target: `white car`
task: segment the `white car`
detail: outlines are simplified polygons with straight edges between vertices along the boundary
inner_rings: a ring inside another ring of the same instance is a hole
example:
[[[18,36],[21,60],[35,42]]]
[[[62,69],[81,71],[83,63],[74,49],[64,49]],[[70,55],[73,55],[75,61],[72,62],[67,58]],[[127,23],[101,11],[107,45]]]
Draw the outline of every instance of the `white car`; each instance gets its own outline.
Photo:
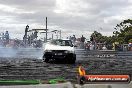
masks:
[[[66,40],[58,39],[54,39],[56,40],[52,40],[45,45],[43,59],[45,62],[49,62],[51,60],[60,61],[58,62],[63,61],[69,63],[75,63],[76,59],[76,56],[73,44],[72,44],[71,40],[68,40],[64,39]]]

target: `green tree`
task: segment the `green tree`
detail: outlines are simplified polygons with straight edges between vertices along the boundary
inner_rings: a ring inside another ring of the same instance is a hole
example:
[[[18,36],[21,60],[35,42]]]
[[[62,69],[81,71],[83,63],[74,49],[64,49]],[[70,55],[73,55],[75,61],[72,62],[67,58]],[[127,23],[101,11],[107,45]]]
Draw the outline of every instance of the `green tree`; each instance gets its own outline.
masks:
[[[103,38],[102,34],[96,31],[95,31],[91,34],[90,39],[91,37],[92,41],[96,41],[97,43],[102,42],[102,36]]]
[[[132,39],[131,40],[130,38],[129,43],[132,43]]]
[[[128,20],[125,20],[119,24],[116,25],[115,30],[117,30],[113,32],[114,36],[116,37],[115,41],[117,42],[124,43],[128,43],[129,40],[132,39],[132,20],[130,19],[126,19]]]
[[[91,34],[90,38],[94,40],[92,41],[96,41],[96,43],[101,43],[112,44],[114,41],[114,36],[104,36],[100,33],[96,31],[95,31]]]

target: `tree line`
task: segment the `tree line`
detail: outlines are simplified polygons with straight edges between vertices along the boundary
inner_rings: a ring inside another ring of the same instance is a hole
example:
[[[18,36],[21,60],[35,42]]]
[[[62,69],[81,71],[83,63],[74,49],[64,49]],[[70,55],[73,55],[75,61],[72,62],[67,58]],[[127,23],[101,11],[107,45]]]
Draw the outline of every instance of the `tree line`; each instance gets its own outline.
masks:
[[[114,31],[112,36],[104,36],[100,33],[96,31],[93,32],[90,37],[90,41],[95,41],[96,43],[100,43],[111,44],[115,42],[118,42],[120,44],[127,44],[131,42],[132,44],[132,20],[130,19],[126,19],[128,20],[124,20],[115,26],[117,27],[113,28],[116,30]]]

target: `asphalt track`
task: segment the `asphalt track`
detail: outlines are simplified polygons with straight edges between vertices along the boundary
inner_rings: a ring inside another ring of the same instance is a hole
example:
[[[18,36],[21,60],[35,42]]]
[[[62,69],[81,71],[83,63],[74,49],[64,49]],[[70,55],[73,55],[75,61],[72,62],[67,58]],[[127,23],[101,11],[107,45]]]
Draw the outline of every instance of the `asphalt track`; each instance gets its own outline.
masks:
[[[77,83],[78,66],[81,65],[87,70],[87,74],[128,74],[132,75],[132,59],[125,59],[107,58],[90,58],[84,57],[80,54],[83,53],[83,50],[77,50],[77,59],[75,64],[55,63],[57,62],[46,63],[42,61],[42,57],[43,51],[42,49],[26,48],[15,49],[9,48],[0,48],[0,80],[4,80],[15,79],[25,80],[34,79],[47,81],[51,79],[58,78],[63,78],[67,81],[69,81],[73,83]],[[92,88],[91,86],[90,88]]]
[[[0,86],[0,88],[132,88],[132,83],[128,84],[93,84],[95,85],[91,84],[87,84],[83,85],[73,84],[69,82],[65,83],[57,84],[46,84],[32,85],[20,85],[14,86],[16,85],[10,86]]]

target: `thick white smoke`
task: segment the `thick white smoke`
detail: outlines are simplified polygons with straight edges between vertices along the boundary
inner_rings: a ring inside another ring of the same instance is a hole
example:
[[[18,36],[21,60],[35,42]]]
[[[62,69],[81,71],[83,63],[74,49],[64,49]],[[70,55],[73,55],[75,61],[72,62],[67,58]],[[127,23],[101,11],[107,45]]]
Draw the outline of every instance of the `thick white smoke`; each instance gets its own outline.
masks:
[[[42,58],[43,52],[44,51],[40,48],[14,48],[4,47],[0,47],[0,57],[4,57],[17,58],[38,58],[38,59]]]

